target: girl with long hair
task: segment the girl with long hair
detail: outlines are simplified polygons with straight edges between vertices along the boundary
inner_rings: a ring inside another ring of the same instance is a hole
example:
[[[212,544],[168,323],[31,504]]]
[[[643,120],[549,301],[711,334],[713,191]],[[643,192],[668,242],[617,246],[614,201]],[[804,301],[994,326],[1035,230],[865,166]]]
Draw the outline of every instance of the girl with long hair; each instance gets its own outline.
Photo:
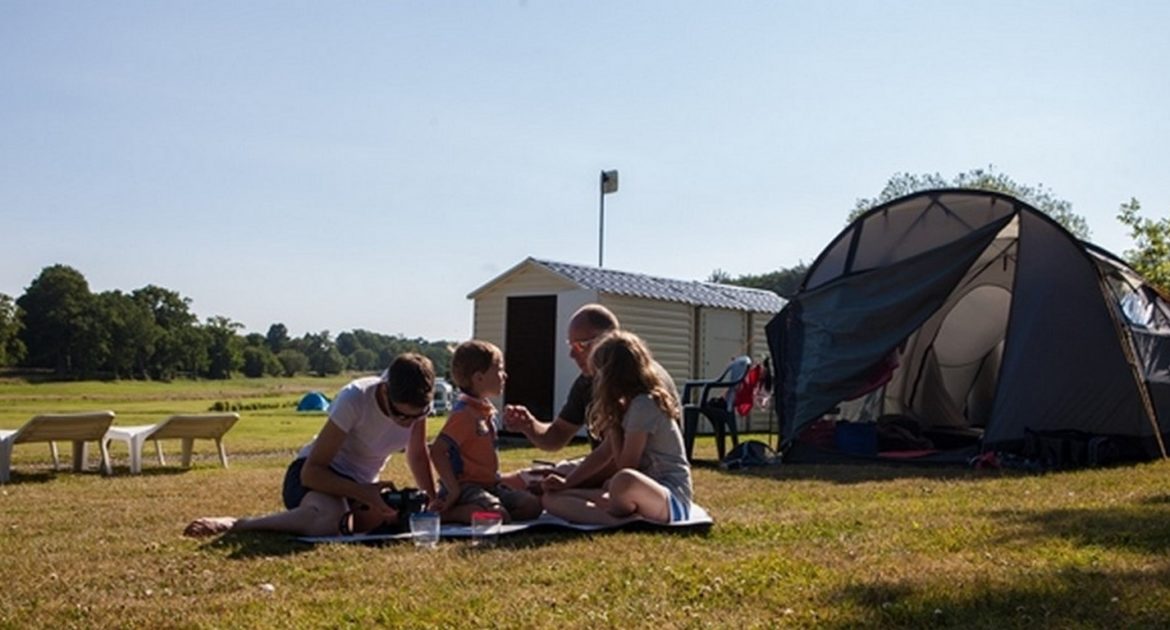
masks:
[[[566,477],[551,474],[543,483],[543,505],[546,510],[569,521],[602,524],[615,524],[639,517],[661,523],[687,520],[693,495],[691,472],[685,455],[681,426],[681,409],[677,396],[658,369],[649,350],[640,338],[630,332],[614,331],[596,341],[589,359],[594,375],[594,396],[588,412],[590,432],[602,442],[578,469]],[[600,489],[577,487],[595,470],[616,470]]]

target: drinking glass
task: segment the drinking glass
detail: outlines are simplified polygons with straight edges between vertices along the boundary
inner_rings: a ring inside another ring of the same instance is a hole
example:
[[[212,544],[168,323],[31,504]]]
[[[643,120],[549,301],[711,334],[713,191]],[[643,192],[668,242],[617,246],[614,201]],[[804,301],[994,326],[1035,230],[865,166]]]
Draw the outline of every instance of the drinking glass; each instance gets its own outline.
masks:
[[[410,515],[410,529],[416,547],[431,549],[435,549],[440,538],[440,518],[437,512],[418,512]]]
[[[503,524],[502,514],[495,512],[483,511],[473,512],[472,519],[472,542],[473,546],[489,547],[494,545],[497,539]]]

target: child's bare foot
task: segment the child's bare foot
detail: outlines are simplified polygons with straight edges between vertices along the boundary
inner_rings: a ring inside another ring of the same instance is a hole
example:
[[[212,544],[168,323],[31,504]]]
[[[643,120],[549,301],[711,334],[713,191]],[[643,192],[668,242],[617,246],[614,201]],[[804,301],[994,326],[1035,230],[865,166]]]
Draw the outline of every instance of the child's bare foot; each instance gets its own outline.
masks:
[[[238,519],[231,517],[204,517],[195,520],[188,524],[184,530],[183,535],[189,537],[198,538],[212,536],[224,533],[232,528]]]

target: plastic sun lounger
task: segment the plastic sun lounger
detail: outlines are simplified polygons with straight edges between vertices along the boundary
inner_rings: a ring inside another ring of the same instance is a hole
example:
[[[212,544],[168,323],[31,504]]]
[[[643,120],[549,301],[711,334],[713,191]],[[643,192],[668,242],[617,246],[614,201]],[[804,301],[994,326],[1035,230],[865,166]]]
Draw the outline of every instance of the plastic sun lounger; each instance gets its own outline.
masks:
[[[48,442],[55,471],[60,467],[58,451],[56,441],[70,441],[73,445],[73,471],[84,470],[87,442],[94,441],[98,443],[101,454],[99,465],[102,474],[110,474],[109,456],[104,437],[115,416],[114,411],[108,411],[37,415],[17,430],[0,430],[0,483],[7,483],[10,479],[11,459],[14,445],[22,443]]]
[[[104,444],[114,440],[124,442],[128,445],[130,454],[130,470],[132,474],[140,474],[142,467],[142,451],[147,440],[154,440],[159,464],[166,465],[161,443],[162,439],[180,439],[182,443],[182,467],[190,467],[194,439],[210,439],[215,440],[221,464],[227,469],[229,463],[223,441],[223,437],[239,419],[238,413],[172,415],[158,424],[147,425],[110,427],[104,437]]]

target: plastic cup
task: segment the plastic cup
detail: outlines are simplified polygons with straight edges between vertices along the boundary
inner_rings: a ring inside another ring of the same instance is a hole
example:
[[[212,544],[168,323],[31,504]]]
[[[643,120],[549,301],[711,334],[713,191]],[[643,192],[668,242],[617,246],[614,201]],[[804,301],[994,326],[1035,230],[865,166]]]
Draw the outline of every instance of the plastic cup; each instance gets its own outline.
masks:
[[[472,545],[482,547],[494,546],[498,538],[503,522],[503,518],[501,514],[496,512],[480,511],[472,513]]]
[[[409,521],[412,538],[416,547],[432,549],[436,548],[440,537],[440,518],[438,513],[432,512],[418,512],[410,515]]]

